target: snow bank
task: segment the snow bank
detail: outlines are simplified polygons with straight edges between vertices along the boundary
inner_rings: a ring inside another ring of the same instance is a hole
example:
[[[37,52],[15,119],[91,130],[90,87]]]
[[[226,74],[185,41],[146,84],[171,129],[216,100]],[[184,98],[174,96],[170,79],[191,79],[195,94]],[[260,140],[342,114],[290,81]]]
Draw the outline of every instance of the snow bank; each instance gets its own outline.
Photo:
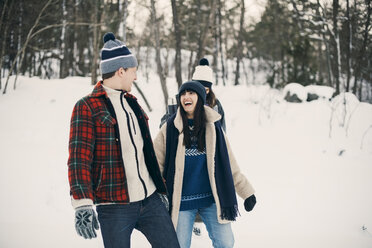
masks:
[[[335,89],[331,87],[327,86],[312,85],[304,86],[307,93],[307,101],[315,100],[320,98],[328,100],[331,99],[335,91]]]
[[[305,88],[305,87],[300,84],[296,83],[289,83],[284,87],[283,92],[284,99],[290,102],[302,102],[306,101],[307,97],[307,92]]]
[[[372,123],[372,105],[355,101],[355,97],[347,95],[336,97],[332,103],[342,109],[342,100],[347,98],[348,110],[352,111],[354,106],[358,106],[351,116],[348,126],[348,136],[344,135],[346,130],[335,121],[330,139],[329,128],[332,105],[327,101],[315,101],[298,104],[289,104],[281,100],[276,100],[279,92],[263,87],[215,87],[216,96],[221,100],[226,113],[227,135],[237,161],[241,169],[256,189],[257,205],[251,213],[244,212],[243,199],[237,197],[241,215],[232,225],[235,237],[235,248],[264,248],[268,247],[305,248],[367,248],[372,246],[372,237],[370,233],[372,226],[372,165],[372,129],[366,130]],[[17,91],[10,90],[6,95],[0,96],[0,163],[2,171],[0,175],[0,197],[3,201],[0,213],[0,247],[15,248],[32,247],[45,248],[49,247],[62,248],[69,247],[92,248],[104,247],[100,232],[97,239],[85,240],[78,236],[74,228],[74,214],[70,201],[67,168],[69,125],[72,109],[77,100],[91,91],[90,79],[77,77],[60,80],[41,80],[37,78],[20,77]],[[149,111],[135,89],[133,93],[149,115],[151,132],[153,137],[159,132],[158,126],[165,109],[159,80],[156,74],[151,74],[149,84],[140,73],[138,82],[154,111]],[[213,247],[204,226],[201,237],[192,236],[192,248]],[[134,231],[131,242],[133,247],[150,247],[145,237],[138,231]],[[169,78],[170,96],[176,92],[177,86],[174,79]]]
[[[298,102],[296,103],[315,100],[320,99],[330,100],[332,97],[335,91],[332,87],[315,85],[302,86],[301,84],[295,83],[290,83],[285,86],[283,90],[283,97],[286,101],[291,102]]]

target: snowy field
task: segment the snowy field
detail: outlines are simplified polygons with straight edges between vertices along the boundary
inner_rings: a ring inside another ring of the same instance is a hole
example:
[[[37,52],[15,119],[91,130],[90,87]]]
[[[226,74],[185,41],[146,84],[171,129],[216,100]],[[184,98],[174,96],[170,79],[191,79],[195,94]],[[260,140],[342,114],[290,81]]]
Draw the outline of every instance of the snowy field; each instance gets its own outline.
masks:
[[[241,168],[256,189],[257,205],[251,213],[244,212],[243,200],[239,199],[240,218],[233,225],[236,248],[273,248],[372,248],[372,127],[372,105],[351,101],[345,116],[344,108],[323,100],[297,104],[283,101],[281,93],[262,86],[225,87],[214,87],[225,109],[227,125],[227,134]],[[92,90],[89,78],[74,77],[61,80],[41,80],[37,78],[19,77],[18,90],[0,96],[0,162],[1,166],[0,181],[0,248],[46,247],[63,248],[69,247],[90,248],[103,247],[101,235],[95,240],[85,240],[77,235],[74,228],[74,212],[70,203],[67,169],[69,123],[73,106],[78,99]],[[164,107],[158,76],[150,75],[155,80],[147,85],[141,76],[138,81],[153,109],[149,114],[152,136],[156,135]],[[203,228],[201,237],[193,236],[192,247],[212,247],[206,232]],[[135,230],[132,236],[132,247],[150,247],[143,235]],[[176,94],[176,86],[173,79],[169,79],[170,95]],[[133,90],[144,109],[148,111],[142,98]]]

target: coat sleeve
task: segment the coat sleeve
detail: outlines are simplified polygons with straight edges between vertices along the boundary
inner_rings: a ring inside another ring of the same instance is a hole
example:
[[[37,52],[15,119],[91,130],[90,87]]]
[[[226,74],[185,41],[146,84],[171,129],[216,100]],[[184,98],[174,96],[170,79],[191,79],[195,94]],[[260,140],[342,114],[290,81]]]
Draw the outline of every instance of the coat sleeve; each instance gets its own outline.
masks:
[[[160,169],[161,175],[163,176],[164,167],[166,151],[166,129],[167,123],[165,123],[161,128],[159,132],[154,140],[154,148],[155,152],[158,162]]]
[[[231,169],[234,182],[235,189],[238,195],[244,200],[255,193],[255,191],[252,185],[241,171],[239,167],[235,157],[231,149],[230,143],[229,142],[225,134],[224,134],[227,147],[229,156]]]
[[[70,126],[69,145],[68,174],[70,189],[73,205],[75,200],[86,203],[87,202],[93,204],[94,199],[93,195],[91,173],[91,167],[93,159],[93,155],[95,140],[94,123],[92,117],[92,113],[86,102],[82,98],[75,106],[72,114]]]

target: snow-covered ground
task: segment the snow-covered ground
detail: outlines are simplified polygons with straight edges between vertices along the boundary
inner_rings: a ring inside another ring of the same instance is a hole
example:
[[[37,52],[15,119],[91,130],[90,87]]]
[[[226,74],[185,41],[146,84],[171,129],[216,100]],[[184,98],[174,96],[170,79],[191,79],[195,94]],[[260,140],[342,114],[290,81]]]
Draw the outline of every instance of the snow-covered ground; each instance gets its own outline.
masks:
[[[350,95],[335,102],[321,100],[299,104],[282,101],[282,92],[271,90],[265,86],[214,87],[225,109],[227,124],[227,134],[241,168],[256,189],[257,205],[251,213],[244,212],[243,199],[239,200],[240,216],[233,226],[237,248],[283,247],[288,248],[368,248],[372,247],[372,127],[372,105],[351,101],[347,108],[345,119],[342,99],[352,99]],[[61,80],[41,80],[37,78],[19,77],[18,90],[0,96],[0,163],[1,167],[0,180],[0,247],[9,248],[35,247],[39,248],[50,247],[60,248],[71,247],[88,248],[103,247],[101,235],[95,240],[85,240],[77,235],[74,228],[74,212],[70,203],[67,169],[69,122],[73,106],[78,99],[92,90],[89,78],[74,77]],[[159,81],[157,75],[151,75],[153,82],[140,84],[153,109],[149,114],[152,136],[156,135],[164,107]],[[211,247],[211,243],[204,228],[200,237],[193,236],[192,247]],[[150,247],[143,235],[135,230],[132,237],[132,247]],[[170,95],[175,95],[177,88],[173,79],[169,79]],[[146,106],[137,92],[133,91],[146,111]],[[139,76],[139,82],[146,82]]]

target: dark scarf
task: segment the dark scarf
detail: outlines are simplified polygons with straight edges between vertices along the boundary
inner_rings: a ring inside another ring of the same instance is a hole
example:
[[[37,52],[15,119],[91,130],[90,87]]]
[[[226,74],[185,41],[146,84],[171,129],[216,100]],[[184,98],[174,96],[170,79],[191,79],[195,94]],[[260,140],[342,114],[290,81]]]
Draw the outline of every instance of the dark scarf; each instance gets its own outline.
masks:
[[[239,213],[238,208],[235,189],[233,180],[227,148],[223,132],[221,128],[220,120],[219,122],[215,122],[216,136],[215,163],[215,172],[216,186],[221,208],[221,219],[224,219],[234,221]],[[178,143],[179,133],[173,122],[177,114],[173,114],[167,121],[166,140],[166,151],[164,175],[168,191],[169,205],[169,212],[171,213],[172,208],[173,190],[175,170],[175,161]]]

